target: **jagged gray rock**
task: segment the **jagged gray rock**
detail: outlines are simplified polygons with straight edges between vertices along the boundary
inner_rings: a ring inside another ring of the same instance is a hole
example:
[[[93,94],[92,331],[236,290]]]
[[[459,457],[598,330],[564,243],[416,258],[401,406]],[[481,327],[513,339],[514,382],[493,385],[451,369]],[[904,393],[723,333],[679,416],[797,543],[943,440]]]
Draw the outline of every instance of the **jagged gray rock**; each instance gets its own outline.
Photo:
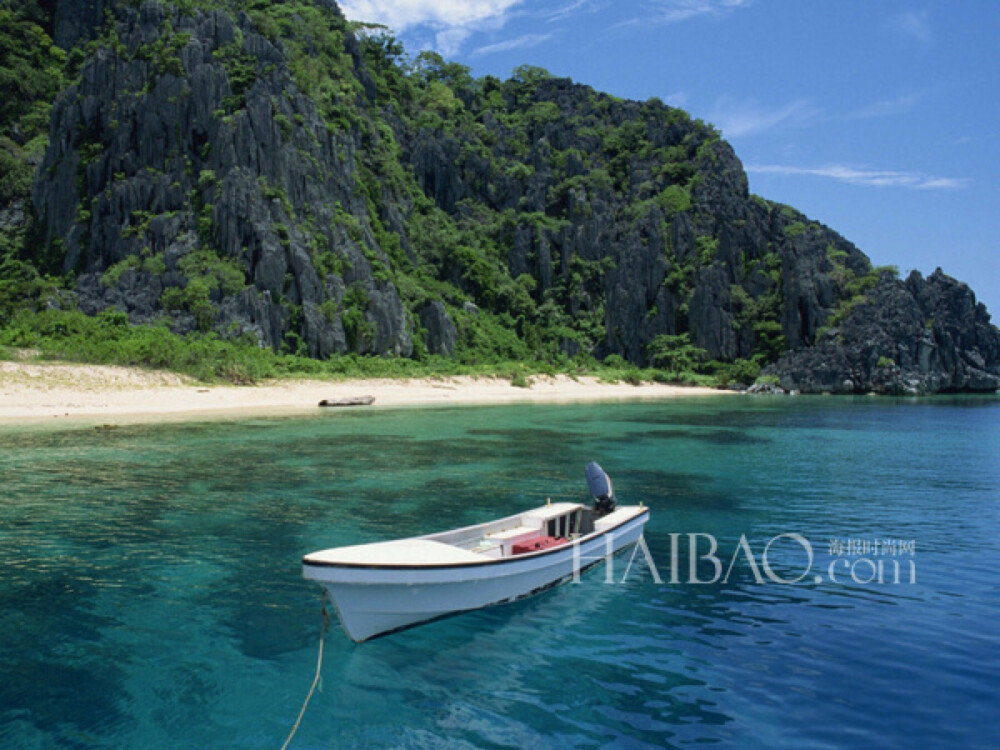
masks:
[[[844,393],[925,394],[947,392],[993,392],[1000,388],[1000,334],[969,288],[938,270],[925,279],[915,270],[905,282],[885,275],[868,299],[856,306],[838,328],[830,329],[814,347],[796,349],[768,370],[779,377],[782,387],[809,393]]]
[[[866,255],[838,234],[789,208],[751,195],[739,158],[713,129],[662,103],[622,101],[564,79],[525,72],[504,83],[489,78],[452,89],[472,124],[463,128],[421,111],[419,101],[387,101],[386,78],[367,43],[351,34],[333,0],[319,0],[343,42],[341,95],[349,99],[355,121],[327,122],[293,78],[283,42],[263,35],[245,13],[217,10],[183,14],[159,2],[115,3],[110,0],[57,0],[56,37],[64,45],[96,37],[110,7],[118,41],[97,46],[82,67],[80,79],[53,107],[50,145],[35,182],[34,201],[48,257],[62,257],[62,272],[75,272],[77,305],[86,312],[120,308],[136,323],[166,318],[176,331],[208,330],[322,358],[346,352],[409,357],[418,323],[428,352],[452,354],[471,339],[470,327],[502,324],[526,339],[551,323],[551,338],[566,354],[620,355],[643,366],[656,336],[684,334],[712,360],[782,359],[772,370],[790,390],[841,392],[925,392],[992,389],[998,373],[997,330],[966,288],[942,275],[879,280]],[[445,239],[434,246],[413,229],[431,204],[451,221],[483,228],[488,259]],[[406,168],[383,181],[373,154]],[[391,132],[392,150],[377,152],[372,145]],[[437,273],[426,288],[407,273]]]
[[[153,1],[135,8],[115,6],[120,48],[100,47],[84,64],[80,83],[61,96],[53,110],[50,145],[35,187],[34,202],[44,221],[47,243],[62,247],[64,270],[80,272],[76,290],[80,309],[92,313],[111,306],[126,311],[136,324],[170,315],[175,331],[208,326],[226,335],[252,334],[262,345],[278,348],[290,336],[301,338],[311,356],[325,357],[348,350],[340,309],[346,276],[366,292],[363,315],[376,333],[360,350],[406,356],[411,352],[410,325],[394,285],[376,282],[361,244],[379,253],[368,226],[367,207],[359,195],[353,164],[359,144],[354,135],[329,131],[309,98],[296,88],[281,51],[255,30],[246,15],[231,16],[221,10],[184,15]],[[191,315],[191,300],[167,310],[162,295],[172,289],[187,291],[193,278],[213,273],[192,259],[207,247],[244,279],[228,279],[243,289],[224,288],[220,280],[210,292],[211,314]],[[56,36],[66,45],[76,42],[73,29],[95,27],[94,13],[103,21],[102,5],[60,1]],[[257,71],[239,107],[224,62],[226,55],[239,55]],[[142,53],[143,45],[171,39],[178,41],[177,64],[166,67]],[[107,269],[129,258],[142,258],[144,271],[125,271],[109,289],[101,282]],[[332,263],[351,270],[322,276],[317,269],[317,245],[326,248]],[[350,238],[337,217],[339,211],[361,228],[361,236]]]
[[[105,13],[111,6],[111,0],[59,0],[55,5],[54,30],[54,42],[63,49],[70,49],[79,42],[94,39],[98,29],[103,24]]]
[[[419,317],[421,326],[426,330],[425,343],[428,353],[439,355],[450,356],[454,354],[457,334],[456,328],[443,303],[439,301],[432,301],[420,310]]]

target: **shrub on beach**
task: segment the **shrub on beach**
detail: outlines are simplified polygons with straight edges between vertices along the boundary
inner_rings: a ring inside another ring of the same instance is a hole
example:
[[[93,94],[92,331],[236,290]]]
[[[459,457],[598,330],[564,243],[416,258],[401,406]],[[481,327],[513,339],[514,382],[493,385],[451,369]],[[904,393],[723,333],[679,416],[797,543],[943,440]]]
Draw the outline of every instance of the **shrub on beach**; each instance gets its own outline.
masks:
[[[280,377],[354,378],[399,378],[460,376],[505,377],[518,387],[530,387],[532,374],[554,375],[560,372],[579,374],[597,368],[596,362],[579,359],[554,362],[495,358],[485,362],[463,362],[457,359],[438,355],[425,355],[420,359],[349,354],[318,360],[295,354],[282,354],[259,346],[251,336],[223,339],[213,332],[197,332],[181,335],[171,332],[165,323],[143,326],[131,326],[125,313],[109,310],[92,317],[77,311],[50,309],[39,311],[22,310],[0,329],[0,358],[5,358],[4,347],[38,349],[41,357],[96,364],[113,364],[175,371],[205,382],[224,381],[239,384],[252,384],[264,379]],[[626,365],[629,382],[637,381],[639,371]]]
[[[173,371],[206,382],[221,381],[249,385],[269,378],[402,378],[463,376],[504,378],[516,387],[531,388],[533,376],[552,376],[562,373],[574,377],[590,373],[605,382],[624,382],[638,386],[645,382],[665,382],[714,386],[717,380],[712,374],[684,369],[673,371],[641,369],[612,354],[601,363],[583,356],[553,360],[496,358],[483,362],[464,362],[456,358],[425,354],[419,359],[347,354],[320,361],[296,354],[278,353],[262,347],[249,335],[226,339],[213,332],[194,332],[182,335],[171,332],[166,324],[131,326],[125,313],[111,309],[91,317],[77,311],[49,309],[38,311],[23,310],[0,329],[0,360],[16,358],[12,349],[37,349],[40,357],[95,364],[111,364]]]
[[[92,318],[77,311],[44,310],[39,312],[21,311],[0,333],[0,345],[39,348],[46,357],[98,364],[112,364],[173,370],[205,381],[224,380],[236,383],[250,383],[279,374],[276,359],[272,352],[260,349],[244,340],[226,341],[212,333],[180,335],[174,334],[165,325],[129,326],[126,314],[115,311],[106,311]]]

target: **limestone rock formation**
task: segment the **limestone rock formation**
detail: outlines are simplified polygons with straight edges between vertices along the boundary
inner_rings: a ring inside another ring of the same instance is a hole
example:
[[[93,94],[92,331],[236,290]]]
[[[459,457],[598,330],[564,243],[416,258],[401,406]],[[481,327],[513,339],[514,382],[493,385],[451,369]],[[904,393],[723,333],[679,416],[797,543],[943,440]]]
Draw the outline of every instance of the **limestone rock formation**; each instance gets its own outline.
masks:
[[[715,129],[657,101],[624,101],[534,68],[520,67],[510,80],[472,79],[467,70],[426,52],[402,65],[403,51],[391,36],[348,23],[331,0],[182,0],[54,0],[52,37],[81,61],[74,83],[53,103],[48,150],[35,175],[31,222],[23,202],[0,208],[0,228],[31,225],[37,265],[69,279],[75,306],[87,313],[118,308],[135,324],[166,320],[176,332],[207,331],[321,359],[349,352],[389,356],[528,357],[539,359],[616,355],[644,367],[663,341],[682,341],[715,362],[765,366],[788,390],[887,393],[993,390],[1000,384],[1000,333],[967,287],[939,273],[904,280],[877,268],[849,241],[794,209],[750,194],[741,162]]]
[[[967,285],[950,278],[939,269],[926,279],[914,271],[905,282],[883,277],[868,299],[856,305],[838,327],[828,329],[815,346],[796,349],[771,368],[783,387],[804,392],[914,394],[949,392],[993,392],[1000,388],[1000,333],[989,321],[989,316]]]
[[[201,328],[254,336],[262,345],[278,347],[290,336],[300,338],[310,355],[323,357],[347,351],[350,336],[355,351],[409,355],[411,325],[391,280],[375,278],[373,264],[389,262],[366,237],[371,232],[352,166],[352,154],[360,147],[353,134],[330,132],[310,99],[295,86],[281,50],[256,30],[245,15],[234,17],[221,10],[185,15],[162,3],[146,2],[137,8],[116,6],[116,46],[100,46],[83,67],[80,82],[62,95],[53,110],[51,142],[35,188],[35,206],[47,225],[46,241],[61,248],[63,272],[76,272],[79,307],[88,312],[118,306],[138,324],[170,312],[179,331]],[[101,3],[60,2],[55,38],[62,39]],[[352,286],[361,307],[346,333],[341,302]]]

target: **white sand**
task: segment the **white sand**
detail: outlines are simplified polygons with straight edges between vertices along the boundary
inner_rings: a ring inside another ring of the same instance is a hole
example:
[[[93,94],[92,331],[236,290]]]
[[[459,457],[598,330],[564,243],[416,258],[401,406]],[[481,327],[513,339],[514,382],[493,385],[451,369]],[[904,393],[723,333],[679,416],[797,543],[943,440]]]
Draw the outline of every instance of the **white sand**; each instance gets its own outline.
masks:
[[[455,377],[437,379],[313,380],[276,380],[253,386],[207,386],[178,375],[125,367],[29,362],[0,362],[0,422],[39,422],[52,419],[127,422],[273,414],[290,414],[316,412],[319,401],[364,396],[375,396],[374,407],[463,404],[493,404],[533,402],[561,402],[636,399],[651,399],[721,394],[714,389],[653,384],[636,385],[602,383],[591,377],[533,377],[529,388],[513,387],[507,379]]]

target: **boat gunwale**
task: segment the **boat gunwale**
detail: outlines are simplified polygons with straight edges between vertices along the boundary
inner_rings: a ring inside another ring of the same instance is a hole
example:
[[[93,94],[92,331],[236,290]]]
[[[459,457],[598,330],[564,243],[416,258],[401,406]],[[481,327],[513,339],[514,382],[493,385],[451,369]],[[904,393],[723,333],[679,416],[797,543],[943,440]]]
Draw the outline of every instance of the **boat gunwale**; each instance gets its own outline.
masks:
[[[611,527],[582,536],[560,545],[541,550],[527,552],[504,558],[484,558],[483,560],[456,562],[432,562],[416,564],[353,562],[317,561],[308,560],[309,555],[303,556],[302,566],[316,568],[340,568],[366,570],[405,570],[412,571],[446,569],[475,568],[482,566],[512,564],[562,552],[584,543],[598,539],[644,516],[648,516],[650,508],[641,506],[630,506],[637,507],[639,512]],[[520,514],[515,514],[507,518],[416,537],[411,537],[407,539],[431,539],[435,536],[448,533],[473,529],[479,526],[486,526],[499,521],[517,518]]]

